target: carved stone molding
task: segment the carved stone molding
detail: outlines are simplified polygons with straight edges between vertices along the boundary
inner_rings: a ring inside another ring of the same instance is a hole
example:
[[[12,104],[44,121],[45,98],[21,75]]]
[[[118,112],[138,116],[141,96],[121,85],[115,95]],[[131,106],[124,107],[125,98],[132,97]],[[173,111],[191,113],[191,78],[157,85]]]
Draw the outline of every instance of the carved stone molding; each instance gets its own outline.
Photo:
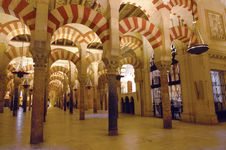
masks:
[[[165,71],[170,70],[171,64],[171,62],[169,61],[158,61],[160,62],[155,62],[155,64],[157,67],[159,71]]]
[[[103,60],[105,64],[107,69],[107,73],[108,75],[112,74],[117,75],[119,74],[118,69],[118,68],[120,65],[120,57],[111,57],[113,58]]]
[[[210,58],[215,59],[226,60],[226,55],[223,55],[215,53],[210,53],[208,54]]]
[[[85,86],[87,82],[87,76],[85,75],[80,75],[78,78],[78,79],[80,83],[80,85]]]
[[[41,54],[35,54],[33,57],[33,58],[35,65],[33,66],[38,67],[40,67],[38,68],[43,67],[47,67],[48,59],[48,58],[45,54],[39,53]]]

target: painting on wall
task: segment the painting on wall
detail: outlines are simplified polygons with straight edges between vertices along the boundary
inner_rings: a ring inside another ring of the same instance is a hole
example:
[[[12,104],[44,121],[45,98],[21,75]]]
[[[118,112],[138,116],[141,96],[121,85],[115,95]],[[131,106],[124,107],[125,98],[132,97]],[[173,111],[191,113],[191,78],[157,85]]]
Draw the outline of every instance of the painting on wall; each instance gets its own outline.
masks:
[[[213,11],[207,10],[206,11],[207,23],[209,27],[210,37],[211,39],[216,40],[226,40],[226,37],[224,25],[223,16],[219,13]]]

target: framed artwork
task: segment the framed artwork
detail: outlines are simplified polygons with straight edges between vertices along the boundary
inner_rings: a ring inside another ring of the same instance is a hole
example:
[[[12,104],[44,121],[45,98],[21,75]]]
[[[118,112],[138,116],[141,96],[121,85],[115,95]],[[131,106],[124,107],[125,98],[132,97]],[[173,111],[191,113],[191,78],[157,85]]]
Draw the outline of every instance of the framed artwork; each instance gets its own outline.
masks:
[[[210,35],[210,39],[215,40],[226,40],[225,28],[222,14],[212,11],[208,10],[206,10],[206,15],[208,27]]]

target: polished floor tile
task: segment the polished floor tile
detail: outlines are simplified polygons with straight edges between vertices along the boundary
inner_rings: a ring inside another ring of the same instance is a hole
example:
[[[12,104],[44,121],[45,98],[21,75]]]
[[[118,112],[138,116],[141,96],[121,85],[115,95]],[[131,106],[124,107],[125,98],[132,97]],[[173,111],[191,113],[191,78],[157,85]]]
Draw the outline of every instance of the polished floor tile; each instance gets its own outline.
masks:
[[[30,118],[31,116],[29,112],[25,113],[25,114],[20,110],[17,117],[13,117],[7,108],[3,114],[0,114],[0,150],[27,150],[31,149],[40,150],[226,150],[226,123],[222,123],[214,126],[209,126],[185,123],[178,121],[173,121],[173,129],[162,129],[162,120],[157,118],[141,117],[137,116],[123,115],[120,114],[119,120],[119,135],[114,137],[109,137],[107,134],[107,129],[108,121],[106,112],[101,112],[97,114],[92,114],[91,111],[86,113],[86,120],[82,121],[79,121],[78,116],[78,110],[72,115],[57,108],[50,108],[48,111],[47,121],[44,128],[45,139],[44,143],[37,145],[29,145],[30,127]]]

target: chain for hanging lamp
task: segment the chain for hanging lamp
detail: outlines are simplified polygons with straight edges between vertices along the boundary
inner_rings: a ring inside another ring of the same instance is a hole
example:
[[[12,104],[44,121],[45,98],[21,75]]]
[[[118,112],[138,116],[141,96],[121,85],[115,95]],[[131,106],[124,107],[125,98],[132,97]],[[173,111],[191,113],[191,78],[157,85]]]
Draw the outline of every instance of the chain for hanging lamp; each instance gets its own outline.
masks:
[[[29,73],[25,71],[24,67],[22,65],[23,61],[22,63],[23,57],[22,55],[21,58],[21,59],[19,64],[15,71],[12,71],[13,75],[14,74],[18,76],[16,77],[23,78],[23,76],[29,74]],[[24,49],[24,41],[22,41],[22,52]],[[25,31],[25,23],[24,26],[24,36],[26,34]]]
[[[208,51],[208,48],[209,50],[207,43],[206,45],[202,37],[200,32],[197,27],[197,22],[194,17],[194,13],[192,8],[193,21],[192,32],[189,42],[187,52],[193,54],[201,54],[207,51]],[[194,44],[192,40],[196,35],[197,39],[197,43]]]

